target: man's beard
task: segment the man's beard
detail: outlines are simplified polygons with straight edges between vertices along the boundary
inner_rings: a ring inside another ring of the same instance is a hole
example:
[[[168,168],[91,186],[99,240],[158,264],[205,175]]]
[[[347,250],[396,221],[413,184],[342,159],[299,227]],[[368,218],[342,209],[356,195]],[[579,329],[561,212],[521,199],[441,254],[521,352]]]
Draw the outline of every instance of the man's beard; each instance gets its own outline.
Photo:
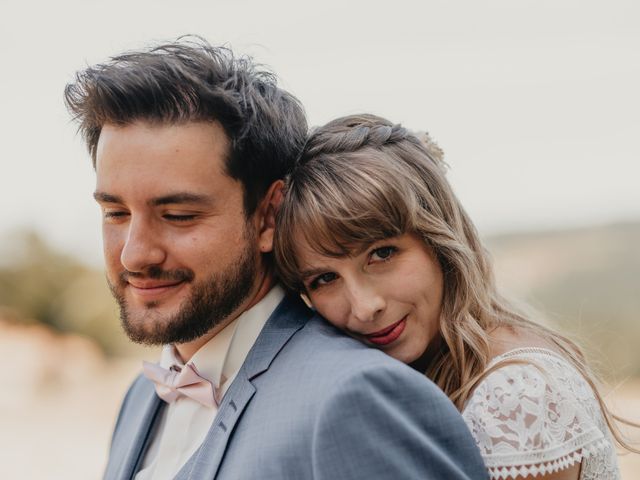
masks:
[[[179,306],[179,311],[168,318],[155,310],[159,302],[150,302],[146,304],[146,310],[133,318],[124,297],[123,290],[128,276],[140,276],[151,279],[193,282],[195,275],[191,269],[179,269],[165,272],[158,267],[151,267],[143,274],[128,272],[121,272],[117,287],[109,282],[110,289],[119,306],[121,323],[126,334],[134,342],[149,345],[180,344],[192,341],[202,336],[229,317],[247,298],[251,292],[257,273],[254,235],[248,230],[245,235],[246,246],[236,260],[225,270],[213,274],[203,281],[193,284],[191,295]]]

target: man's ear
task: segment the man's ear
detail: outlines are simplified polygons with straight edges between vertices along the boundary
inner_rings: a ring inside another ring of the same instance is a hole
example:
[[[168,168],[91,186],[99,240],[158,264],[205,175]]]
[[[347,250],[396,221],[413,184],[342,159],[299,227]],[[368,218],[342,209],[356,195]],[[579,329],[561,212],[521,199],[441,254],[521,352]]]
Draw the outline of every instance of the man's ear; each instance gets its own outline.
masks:
[[[275,228],[276,214],[283,200],[284,181],[278,180],[271,184],[268,190],[260,204],[258,212],[259,220],[258,239],[258,243],[261,253],[271,252],[273,248],[273,240]]]

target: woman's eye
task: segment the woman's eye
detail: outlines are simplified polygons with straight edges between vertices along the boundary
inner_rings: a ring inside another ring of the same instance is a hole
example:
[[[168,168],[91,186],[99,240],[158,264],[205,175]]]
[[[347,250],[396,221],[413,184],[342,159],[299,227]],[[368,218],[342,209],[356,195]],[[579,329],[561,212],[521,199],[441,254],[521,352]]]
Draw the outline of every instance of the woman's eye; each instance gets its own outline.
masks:
[[[313,290],[319,287],[327,284],[331,282],[337,278],[336,274],[332,272],[327,272],[317,276],[311,281],[309,285],[309,289]]]
[[[390,246],[383,246],[385,247],[376,248],[371,252],[370,256],[372,261],[388,260],[393,254],[397,252],[397,248]]]

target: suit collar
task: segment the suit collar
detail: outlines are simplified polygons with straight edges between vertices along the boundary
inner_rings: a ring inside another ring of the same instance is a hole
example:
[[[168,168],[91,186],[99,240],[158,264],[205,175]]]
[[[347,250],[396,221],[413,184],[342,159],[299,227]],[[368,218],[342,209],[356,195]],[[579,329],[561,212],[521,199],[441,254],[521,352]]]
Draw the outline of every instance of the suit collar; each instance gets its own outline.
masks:
[[[289,340],[306,322],[313,314],[297,295],[288,294],[273,312],[249,353],[241,371],[244,370],[248,380],[251,380],[268,369],[270,365],[278,353]]]

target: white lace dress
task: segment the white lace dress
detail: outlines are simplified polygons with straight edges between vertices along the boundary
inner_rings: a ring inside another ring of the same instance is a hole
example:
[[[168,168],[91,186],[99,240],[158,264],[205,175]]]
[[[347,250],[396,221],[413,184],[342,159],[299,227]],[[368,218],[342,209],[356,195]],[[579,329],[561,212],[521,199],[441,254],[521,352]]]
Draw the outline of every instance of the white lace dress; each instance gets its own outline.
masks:
[[[520,476],[549,474],[582,461],[580,480],[605,480],[620,479],[615,449],[597,400],[588,384],[574,367],[554,352],[540,348],[523,348],[510,351],[493,359],[489,367],[503,360],[519,360],[527,363],[508,364],[493,371],[478,386],[464,407],[463,416],[479,447],[492,479],[516,479]]]

